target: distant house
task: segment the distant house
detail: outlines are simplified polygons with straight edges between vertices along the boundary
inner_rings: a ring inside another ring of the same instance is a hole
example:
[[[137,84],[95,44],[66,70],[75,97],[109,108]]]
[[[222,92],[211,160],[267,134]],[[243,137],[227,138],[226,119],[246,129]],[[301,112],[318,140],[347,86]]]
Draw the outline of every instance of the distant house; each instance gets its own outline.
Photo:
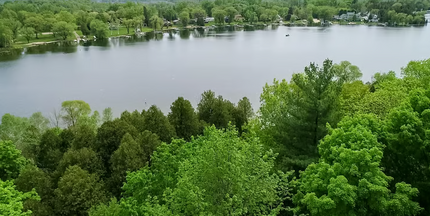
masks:
[[[347,13],[339,15],[335,15],[333,18],[337,20],[343,20],[345,21],[350,20],[354,20],[354,18],[357,20],[361,19],[360,13],[351,12],[347,12]]]
[[[212,22],[214,21],[214,18],[212,17],[206,17],[205,19],[205,23]]]

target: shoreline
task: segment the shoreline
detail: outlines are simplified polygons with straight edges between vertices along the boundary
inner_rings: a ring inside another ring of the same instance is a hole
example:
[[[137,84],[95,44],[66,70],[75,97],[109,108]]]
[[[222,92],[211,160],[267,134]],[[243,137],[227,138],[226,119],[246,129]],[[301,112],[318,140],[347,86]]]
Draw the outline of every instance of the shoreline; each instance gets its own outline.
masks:
[[[269,24],[263,23],[256,23],[252,24],[246,23],[237,24],[237,23],[232,24],[216,25],[215,24],[202,26],[198,26],[192,25],[185,27],[180,27],[176,26],[156,31],[150,31],[137,33],[122,34],[108,37],[105,39],[125,38],[129,38],[137,36],[145,36],[147,33],[160,34],[168,33],[170,31],[176,31],[202,29],[231,28],[237,28],[241,29],[248,28],[260,28],[285,26],[286,27],[319,27],[342,26],[372,26],[394,28],[424,27],[427,24],[421,25],[392,26],[381,23],[359,23],[355,22],[341,23],[336,22],[329,25],[324,26],[319,24],[317,25],[310,25],[298,23],[291,23],[273,23]],[[11,50],[24,49],[26,48],[44,45],[56,43],[75,43],[80,44],[83,40],[85,44],[85,42],[80,35],[74,34],[75,38],[68,40],[60,40],[56,39],[51,41],[44,41],[34,42],[23,44],[15,44],[14,46],[6,48],[0,48],[0,56],[4,55],[4,53],[10,53]],[[86,41],[93,41],[91,39]]]

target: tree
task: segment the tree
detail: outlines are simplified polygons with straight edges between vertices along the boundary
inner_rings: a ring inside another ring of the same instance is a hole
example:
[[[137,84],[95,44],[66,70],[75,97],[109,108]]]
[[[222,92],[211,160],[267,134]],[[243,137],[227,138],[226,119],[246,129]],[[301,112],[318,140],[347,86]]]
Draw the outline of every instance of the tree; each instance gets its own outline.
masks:
[[[122,185],[125,180],[128,171],[136,171],[145,166],[146,162],[144,153],[143,149],[133,138],[130,134],[126,134],[123,138],[119,147],[112,155],[110,162],[111,166],[112,173],[111,180],[111,190],[115,196],[119,197],[121,193],[121,189]]]
[[[426,195],[430,192],[430,186],[429,182],[430,176],[429,146],[430,140],[428,133],[430,129],[429,121],[430,113],[430,90],[417,89],[411,92],[406,100],[399,106],[395,108],[387,115],[383,129],[380,139],[385,146],[383,164],[386,169],[386,173],[395,178],[393,183],[404,182],[408,183],[417,188],[420,192],[417,200],[424,209],[423,216],[429,213],[430,198]]]
[[[47,171],[54,171],[56,168],[63,155],[62,140],[58,133],[58,129],[54,128],[46,131],[42,136],[39,144],[36,149],[36,163],[38,167],[43,169]]]
[[[18,176],[21,170],[26,164],[27,162],[25,158],[21,155],[21,151],[17,150],[13,142],[9,141],[0,141],[0,179],[4,181],[14,179]]]
[[[355,82],[347,83],[343,84],[341,94],[340,92],[339,99],[339,114],[341,117],[346,116],[352,116],[358,113],[363,111],[362,108],[363,101],[365,97],[369,94],[371,94],[369,86],[365,84],[361,81],[353,81]]]
[[[157,15],[153,15],[150,19],[149,22],[149,26],[153,28],[155,32],[157,29],[161,29],[161,27],[162,27],[164,23],[162,18],[158,17]]]
[[[183,27],[186,27],[187,26],[190,19],[189,17],[189,13],[186,11],[184,11],[180,13],[179,18]]]
[[[296,214],[307,213],[315,215],[416,215],[421,209],[418,204],[411,200],[418,194],[418,190],[405,183],[396,183],[396,193],[391,193],[387,184],[393,179],[384,174],[380,166],[383,153],[383,145],[377,142],[377,134],[371,131],[380,126],[375,116],[365,115],[342,119],[337,129],[330,129],[330,133],[320,142],[319,151],[321,157],[317,163],[309,165],[300,177],[298,191],[293,200],[296,205]]]
[[[362,77],[362,74],[360,70],[357,66],[351,64],[351,63],[347,61],[343,61],[339,64],[334,64],[333,66],[336,76],[340,79],[345,83],[352,83],[350,82],[356,81]]]
[[[225,8],[226,15],[228,16],[228,23],[231,23],[234,19],[236,15],[237,13],[238,15],[238,11],[233,7],[232,6]]]
[[[134,27],[135,25],[135,20],[131,19],[124,19],[122,22],[127,29],[127,34],[129,34],[129,31],[130,27]]]
[[[243,97],[238,103],[237,107],[233,115],[235,120],[236,126],[239,132],[239,134],[242,134],[243,129],[242,128],[254,114],[253,111],[251,104],[248,98],[247,97]]]
[[[19,31],[22,26],[21,22],[17,21],[19,20],[13,19],[5,19],[7,20],[2,20],[3,24],[6,26],[12,31],[13,35],[13,39],[16,39],[18,36]]]
[[[145,126],[144,117],[146,111],[144,109],[140,114],[140,112],[136,110],[131,113],[127,111],[124,111],[121,115],[120,119],[125,121],[136,128],[138,132],[141,132],[145,130]]]
[[[405,78],[406,80],[410,80],[415,79],[419,81],[419,87],[421,87],[425,89],[430,87],[430,59],[425,59],[427,60],[417,61],[412,61],[408,63],[408,65],[404,68],[402,68],[402,74]]]
[[[91,174],[87,171],[82,169],[78,166],[70,166],[66,171],[63,176],[58,183],[58,188],[54,190],[55,197],[56,213],[60,215],[71,215],[84,216],[88,214],[87,211],[93,206],[106,201],[107,199],[106,194],[103,183],[96,174]]]
[[[256,13],[252,11],[249,10],[245,13],[245,17],[250,24],[252,25],[253,23],[258,21],[258,17]]]
[[[42,216],[47,216],[53,214],[52,210],[54,185],[48,173],[45,172],[33,165],[29,164],[22,170],[18,177],[15,181],[16,188],[20,191],[27,193],[28,192],[36,191],[40,197],[40,201],[32,199],[24,201],[24,208],[32,211],[33,215]]]
[[[146,111],[144,119],[144,123],[145,127],[144,130],[147,130],[158,135],[161,141],[168,143],[172,141],[170,140],[176,136],[175,132],[175,128],[170,124],[168,119],[162,112],[159,108],[154,105],[153,105]]]
[[[74,30],[74,26],[73,25],[68,23],[64,21],[60,21],[56,23],[55,23],[52,29],[53,32],[55,32],[55,34],[62,37],[63,39],[64,40],[68,39],[66,38],[72,35]]]
[[[32,212],[30,211],[23,212],[23,201],[30,199],[40,200],[37,194],[34,190],[28,193],[23,193],[15,189],[14,183],[11,181],[4,181],[0,179],[0,192],[1,196],[0,203],[0,215],[27,216],[31,215]]]
[[[215,20],[215,24],[216,23],[221,25],[224,24],[225,20],[225,16],[227,15],[226,11],[219,9],[215,8],[213,9],[212,10],[212,14]]]
[[[96,132],[90,127],[86,125],[79,125],[73,131],[73,138],[67,140],[71,142],[69,146],[76,150],[83,148],[88,148],[93,147],[96,141]],[[65,141],[64,138],[63,141]]]
[[[175,129],[177,136],[184,139],[190,141],[191,137],[197,135],[199,132],[199,124],[197,116],[190,102],[182,97],[180,97],[174,101],[170,107],[171,112],[167,115],[170,123]]]
[[[96,152],[89,148],[82,148],[77,150],[73,149],[69,149],[63,156],[57,167],[56,172],[56,176],[61,177],[67,169],[68,167],[73,166],[78,166],[82,169],[87,171],[91,174],[95,174],[100,177],[104,176],[105,172],[105,168],[104,167],[101,159]]]
[[[289,112],[290,115],[288,128],[286,132],[289,134],[291,141],[285,144],[291,155],[293,168],[299,170],[305,168],[308,163],[316,159],[318,154],[317,150],[317,146],[320,139],[326,135],[326,124],[329,123],[335,125],[337,120],[335,115],[337,110],[337,96],[340,92],[342,83],[335,80],[335,73],[332,66],[332,61],[325,60],[321,69],[312,62],[309,67],[305,67],[305,74],[293,74],[292,82],[298,87],[294,89],[298,92],[294,95]]]
[[[95,19],[94,20],[90,22],[92,23],[90,25],[91,31],[97,38],[102,39],[107,38],[109,33],[109,28],[107,24],[102,22],[102,21]]]
[[[161,144],[161,142],[159,138],[156,134],[149,131],[145,130],[137,136],[136,141],[142,150],[143,148],[143,153],[144,161],[149,163],[150,164],[151,157],[153,153]]]
[[[214,7],[215,6],[213,1],[205,0],[203,1],[201,1],[202,8],[205,10],[206,14],[210,17],[212,17],[212,10]]]
[[[75,16],[70,13],[71,12],[64,11],[60,11],[56,16],[57,23],[58,22],[65,22],[69,24],[74,24],[76,21]]]
[[[3,48],[8,47],[12,44],[13,40],[13,34],[12,30],[1,22],[0,23],[0,48]]]
[[[232,116],[232,110],[228,108],[231,107],[231,102],[227,100],[224,100],[222,96],[215,97],[215,93],[209,90],[204,92],[201,97],[201,99],[197,107],[199,120],[203,120],[211,125],[215,125],[218,128],[226,128],[229,122],[234,120]]]
[[[99,205],[95,206],[94,206],[90,209],[89,214],[91,216],[118,216],[123,215],[122,212],[123,212],[119,203],[116,198],[112,198],[108,205],[107,205],[103,203]]]
[[[68,127],[74,127],[81,116],[87,116],[91,113],[91,109],[90,107],[86,102],[79,100],[75,100],[73,101],[65,101],[62,103],[62,107],[61,111],[62,113],[61,117]]]
[[[206,25],[205,24],[205,20],[204,20],[206,16],[206,13],[204,9],[200,8],[196,8],[192,10],[192,14],[197,20],[197,25],[202,26]]]
[[[104,109],[102,115],[102,123],[109,121],[112,121],[113,119],[113,115],[112,110],[109,106],[108,108]]]
[[[123,201],[133,206],[130,208],[141,215],[156,210],[166,212],[162,215],[222,215],[243,215],[266,214],[276,214],[283,208],[281,203],[289,197],[288,174],[273,174],[271,170],[273,166],[274,156],[273,152],[265,152],[259,143],[257,138],[239,139],[237,131],[231,128],[225,132],[214,127],[205,129],[204,135],[188,143],[175,142],[168,146],[163,146],[154,157],[153,166],[129,174],[126,185],[124,186],[125,192],[130,197]],[[163,194],[165,202],[160,202],[147,200],[143,204],[139,201],[148,193],[152,197],[159,193]],[[157,174],[164,174],[170,177],[166,181],[171,180],[173,185],[157,182]],[[157,189],[158,193],[152,194],[153,189]],[[174,172],[174,166],[178,166],[178,171]]]
[[[36,15],[37,14],[30,16],[27,18],[26,18],[24,22],[26,27],[31,27],[34,29],[35,33],[36,39],[38,39],[38,33],[42,32],[45,24],[45,22],[42,16],[38,14]]]
[[[109,161],[113,152],[115,152],[118,148],[124,135],[128,133],[135,137],[138,133],[136,129],[125,121],[118,119],[114,119],[116,120],[104,122],[98,130],[95,144],[93,148],[98,152],[102,159],[105,167],[109,167]]]

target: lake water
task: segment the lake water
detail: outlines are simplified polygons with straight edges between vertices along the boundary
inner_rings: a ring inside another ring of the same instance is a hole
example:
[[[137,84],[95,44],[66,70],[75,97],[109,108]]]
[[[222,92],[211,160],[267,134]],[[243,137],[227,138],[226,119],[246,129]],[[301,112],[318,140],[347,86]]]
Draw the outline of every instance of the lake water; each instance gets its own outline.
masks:
[[[256,110],[259,105],[259,96],[265,83],[270,82],[275,78],[290,80],[292,73],[301,72],[311,61],[321,64],[324,59],[329,58],[337,62],[347,60],[360,67],[363,73],[363,80],[369,81],[375,72],[386,72],[392,70],[397,72],[411,60],[418,60],[430,58],[430,27],[391,28],[360,26],[332,26],[327,28],[311,27],[281,27],[252,31],[193,31],[160,35],[154,38],[149,36],[134,40],[130,39],[112,39],[106,42],[96,42],[89,46],[45,46],[29,49],[25,54],[4,58],[0,63],[0,116],[6,113],[22,116],[28,116],[37,111],[47,114],[60,107],[62,101],[79,99],[88,102],[94,110],[101,110],[111,106],[117,116],[124,110],[146,109],[152,104],[159,106],[166,114],[169,110],[170,104],[179,96],[183,96],[196,106],[203,91],[210,89],[235,103],[243,96],[248,96]]]

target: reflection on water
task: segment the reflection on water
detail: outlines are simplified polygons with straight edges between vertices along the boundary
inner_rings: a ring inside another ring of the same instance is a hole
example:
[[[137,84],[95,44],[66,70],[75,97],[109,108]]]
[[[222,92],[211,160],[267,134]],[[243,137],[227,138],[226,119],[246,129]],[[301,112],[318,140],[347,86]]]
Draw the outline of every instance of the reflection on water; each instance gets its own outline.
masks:
[[[229,38],[234,37],[233,31],[243,31],[266,30],[264,29],[275,30],[279,27],[275,25],[269,27],[262,25],[246,25],[242,26],[238,25],[227,25],[225,26],[220,26],[200,27],[193,29],[171,30],[161,33],[148,32],[143,35],[137,35],[130,37],[123,37],[111,38],[103,40],[98,39],[94,40],[81,41],[80,43],[74,42],[58,42],[45,44],[21,49],[22,48],[17,49],[3,50],[0,54],[0,61],[11,61],[19,59],[22,55],[29,54],[63,53],[70,53],[77,52],[79,46],[82,46],[84,51],[88,51],[88,47],[92,46],[103,47],[116,47],[138,42],[147,42],[153,40],[157,41],[161,40],[165,37],[170,40],[173,40],[177,38],[187,40],[191,38],[218,37]]]

